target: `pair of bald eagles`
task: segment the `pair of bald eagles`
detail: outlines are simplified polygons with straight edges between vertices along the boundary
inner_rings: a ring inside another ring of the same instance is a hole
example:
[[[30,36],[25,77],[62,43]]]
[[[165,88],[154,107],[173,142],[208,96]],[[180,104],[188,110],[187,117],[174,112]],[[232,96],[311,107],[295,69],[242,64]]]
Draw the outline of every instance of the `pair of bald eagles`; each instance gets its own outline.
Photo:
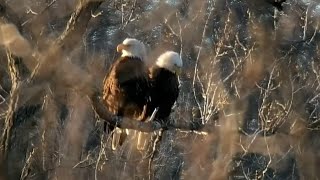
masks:
[[[104,80],[103,95],[103,101],[108,111],[114,115],[140,121],[147,121],[151,119],[162,121],[167,121],[172,110],[172,107],[177,99],[179,94],[179,85],[178,76],[181,71],[183,64],[179,54],[172,51],[168,51],[160,55],[153,66],[150,68],[147,67],[146,49],[143,43],[136,39],[127,38],[122,43],[117,46],[117,52],[121,53],[121,57],[112,64],[110,69]],[[114,150],[123,143],[127,135],[127,131],[116,128],[112,135],[112,149]],[[115,128],[105,123],[104,130],[111,132]]]

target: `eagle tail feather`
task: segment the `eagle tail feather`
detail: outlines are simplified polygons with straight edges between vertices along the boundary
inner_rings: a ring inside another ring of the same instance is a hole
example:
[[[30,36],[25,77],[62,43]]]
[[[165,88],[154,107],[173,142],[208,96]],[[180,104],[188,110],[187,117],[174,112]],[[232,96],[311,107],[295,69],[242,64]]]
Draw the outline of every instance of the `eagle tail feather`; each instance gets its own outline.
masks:
[[[148,144],[148,138],[147,140],[148,134],[149,133],[142,132],[138,132],[137,148],[140,152],[141,151],[145,150]]]
[[[124,133],[122,129],[118,128],[117,127],[113,133],[112,138],[112,150],[115,150],[119,147],[117,146],[121,146],[124,142],[126,138],[127,134],[125,132]]]

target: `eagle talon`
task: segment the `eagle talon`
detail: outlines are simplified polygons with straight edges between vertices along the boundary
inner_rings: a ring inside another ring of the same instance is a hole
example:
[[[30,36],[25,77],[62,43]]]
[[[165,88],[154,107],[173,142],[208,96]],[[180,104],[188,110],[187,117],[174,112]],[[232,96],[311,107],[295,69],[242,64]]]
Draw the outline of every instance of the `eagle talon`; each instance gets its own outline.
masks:
[[[113,130],[112,139],[112,149],[113,151],[117,150],[118,146],[120,145],[122,130],[119,128],[115,128],[114,132]]]
[[[156,121],[154,121],[153,120],[152,125],[153,130],[157,130],[162,128],[162,124]]]

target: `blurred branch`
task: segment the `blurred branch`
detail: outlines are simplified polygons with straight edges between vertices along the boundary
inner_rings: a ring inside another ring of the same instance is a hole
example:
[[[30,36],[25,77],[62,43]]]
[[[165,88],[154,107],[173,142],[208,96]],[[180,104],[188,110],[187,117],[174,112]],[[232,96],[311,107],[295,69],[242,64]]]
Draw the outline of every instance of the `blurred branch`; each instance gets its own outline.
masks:
[[[81,38],[87,28],[87,25],[92,16],[91,17],[91,13],[96,11],[96,9],[100,6],[103,1],[96,1],[88,2],[85,0],[80,0],[76,7],[75,11],[72,13],[64,31],[56,41],[55,43],[59,46],[74,46],[74,44],[78,44],[75,42],[79,42],[79,38]]]
[[[86,30],[88,22],[91,18],[91,12],[94,12],[100,5],[103,1],[89,1],[81,0],[77,5],[75,11],[71,15],[66,27],[62,34],[53,42],[44,56],[35,50],[32,55],[28,58],[39,59],[38,64],[34,67],[28,67],[32,71],[31,77],[27,80],[29,82],[36,78],[45,76],[46,77],[51,77],[50,75],[56,70],[55,66],[50,67],[48,64],[49,61],[53,61],[55,65],[61,64],[64,59],[59,56],[62,50],[71,49],[78,44],[76,41],[80,42],[79,41]],[[10,147],[10,140],[11,136],[14,117],[14,113],[18,105],[19,98],[21,95],[21,89],[25,89],[23,87],[27,85],[27,83],[21,83],[19,76],[19,71],[14,58],[12,54],[8,50],[7,54],[12,86],[10,94],[10,101],[5,122],[5,126],[3,132],[1,141],[3,158],[7,159],[8,151]],[[0,13],[5,17],[4,21],[10,21],[7,23],[14,23],[17,28],[21,30],[21,24],[19,19],[11,9],[7,7],[4,1],[0,1],[0,6],[1,9]],[[24,61],[30,60],[25,58]]]
[[[81,39],[87,28],[87,25],[91,18],[91,14],[98,8],[103,1],[94,1],[80,0],[77,5],[74,12],[72,13],[63,33],[51,44],[50,44],[46,50],[42,52],[36,50],[40,48],[32,48],[28,46],[35,43],[28,42],[20,33],[22,31],[19,17],[7,6],[5,2],[0,1],[0,13],[5,18],[2,18],[6,23],[9,28],[11,35],[17,40],[10,44],[5,44],[7,49],[17,50],[14,48],[19,48],[16,43],[23,47],[27,47],[29,48],[21,48],[16,51],[11,51],[14,55],[23,57],[23,61],[31,72],[31,75],[28,80],[26,84],[28,84],[35,79],[39,80],[40,79],[45,80],[52,77],[52,75],[58,68],[57,67],[62,64],[64,59],[62,55],[65,52],[69,52],[74,49],[75,46],[79,45],[79,39]],[[54,2],[53,0],[48,6],[52,5]],[[30,49],[30,51],[25,52],[25,51]],[[74,68],[74,65],[69,67]],[[13,22],[14,26],[10,24]],[[23,52],[21,55],[20,51]],[[17,28],[18,30],[14,29]],[[59,73],[56,74],[60,75]]]
[[[100,5],[103,1],[98,1],[88,2],[84,0],[81,0],[77,5],[74,12],[72,13],[64,31],[62,33],[54,42],[49,48],[48,53],[37,65],[34,69],[29,80],[29,82],[41,75],[43,75],[38,72],[46,72],[48,75],[50,72],[47,65],[50,61],[55,65],[59,65],[63,58],[57,57],[62,49],[66,52],[70,51],[79,43],[79,39],[81,39],[87,28],[87,25],[92,16],[91,17],[91,13],[95,11]],[[54,65],[51,70],[51,71],[55,71]]]
[[[12,55],[9,51],[7,51],[8,65],[8,69],[9,69],[12,86],[10,93],[10,101],[7,113],[5,120],[5,124],[3,132],[1,139],[1,149],[3,157],[6,161],[9,147],[10,147],[10,139],[13,125],[14,115],[19,99],[21,87],[18,68]]]
[[[0,3],[0,15],[2,20],[10,22],[16,25],[19,30],[21,31],[21,24],[19,16],[17,16],[15,12],[9,7],[7,6],[5,1],[3,0],[1,0]]]

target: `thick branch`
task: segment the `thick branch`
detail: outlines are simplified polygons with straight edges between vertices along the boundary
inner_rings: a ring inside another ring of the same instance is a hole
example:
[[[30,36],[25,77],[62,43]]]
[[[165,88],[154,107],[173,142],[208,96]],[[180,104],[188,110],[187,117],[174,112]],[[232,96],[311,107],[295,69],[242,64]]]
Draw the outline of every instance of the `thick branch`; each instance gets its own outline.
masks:
[[[96,112],[100,118],[104,119],[105,121],[111,125],[121,128],[129,129],[133,129],[145,132],[150,132],[161,129],[161,125],[157,122],[154,121],[150,122],[143,122],[134,120],[127,118],[123,118],[116,116],[112,115],[105,107],[100,98],[96,95],[95,95],[91,98],[93,105],[93,107]]]
[[[203,126],[193,127],[186,123],[182,123],[178,124],[172,123],[160,124],[158,121],[144,122],[133,120],[129,118],[125,118],[112,115],[105,107],[106,106],[102,103],[100,98],[96,95],[94,95],[91,99],[93,104],[92,104],[94,109],[100,118],[101,118],[111,125],[114,126],[121,128],[128,129],[132,129],[144,132],[152,132],[160,129],[167,130],[172,130],[174,129],[186,131],[193,131],[195,132],[200,131],[197,133],[204,133],[212,131],[210,129]]]

